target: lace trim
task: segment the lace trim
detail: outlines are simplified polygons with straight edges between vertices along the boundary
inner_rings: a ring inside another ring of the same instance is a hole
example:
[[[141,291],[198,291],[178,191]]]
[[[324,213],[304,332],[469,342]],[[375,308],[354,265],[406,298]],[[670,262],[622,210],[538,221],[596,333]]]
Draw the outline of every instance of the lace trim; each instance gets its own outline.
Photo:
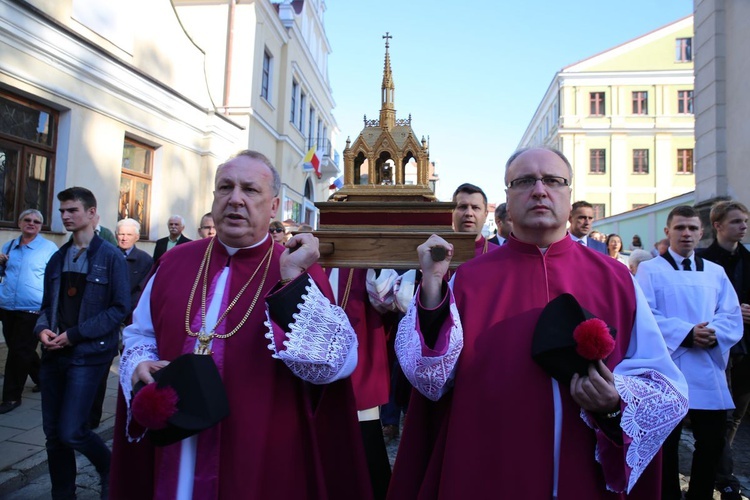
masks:
[[[395,350],[404,373],[409,381],[419,392],[432,401],[436,401],[452,387],[452,381],[455,367],[463,346],[463,330],[456,306],[451,292],[450,299],[450,314],[453,324],[450,329],[448,349],[445,355],[433,357],[423,356],[423,343],[421,334],[417,330],[417,311],[416,294],[412,299],[405,316],[400,323],[395,341]]]
[[[668,378],[655,370],[648,370],[638,375],[623,376],[614,374],[615,386],[624,404],[620,425],[623,431],[632,441],[626,448],[625,464],[631,469],[626,490],[629,493],[647,466],[659,450],[668,436],[687,413],[688,409],[688,399],[676,389]],[[581,417],[587,425],[600,433],[587,413],[582,409]],[[598,443],[594,454],[597,462],[601,463]],[[608,486],[608,490],[617,492]]]
[[[138,364],[144,361],[159,361],[157,346],[155,340],[142,343],[135,346],[124,351],[121,357],[119,369],[120,375],[119,380],[127,407],[127,417],[125,430],[127,438],[129,442],[138,442],[145,436],[146,430],[139,436],[135,437],[131,436],[129,430],[132,417],[130,406],[132,391],[132,376]]]
[[[286,349],[279,351],[275,345],[271,320],[267,313],[266,325],[270,331],[265,335],[270,341],[269,347],[274,358],[281,359],[296,376],[314,384],[327,384],[345,376],[341,373],[354,355],[356,361],[357,338],[344,311],[339,307],[331,304],[311,279],[306,287],[307,294],[302,296],[299,313],[293,315],[294,321],[287,326],[286,339],[283,343]]]

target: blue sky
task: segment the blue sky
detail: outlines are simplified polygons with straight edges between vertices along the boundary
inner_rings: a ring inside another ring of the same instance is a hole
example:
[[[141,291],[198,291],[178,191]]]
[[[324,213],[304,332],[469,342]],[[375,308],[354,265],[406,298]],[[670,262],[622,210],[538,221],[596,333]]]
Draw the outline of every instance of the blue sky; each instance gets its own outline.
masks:
[[[348,135],[353,139],[362,131],[364,113],[371,119],[378,118],[384,55],[384,33],[391,32],[390,50],[395,86],[395,101],[398,119],[412,115],[412,126],[418,138],[430,136],[430,159],[436,162],[441,181],[437,193],[440,200],[448,200],[456,186],[464,182],[473,182],[485,190],[491,204],[504,201],[503,177],[505,160],[513,152],[556,72],[568,65],[625,42],[691,14],[693,10],[693,0],[638,0],[618,1],[584,0],[564,1],[556,0],[441,2],[422,0],[328,0],[324,24],[333,50],[329,60],[329,75],[336,107],[333,112],[340,130],[337,149],[342,152]]]

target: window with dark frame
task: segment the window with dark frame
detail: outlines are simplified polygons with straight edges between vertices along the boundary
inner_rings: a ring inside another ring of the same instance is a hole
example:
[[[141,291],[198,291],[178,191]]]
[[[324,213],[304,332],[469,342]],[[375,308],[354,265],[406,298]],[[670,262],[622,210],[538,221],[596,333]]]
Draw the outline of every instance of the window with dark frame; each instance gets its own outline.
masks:
[[[633,149],[633,174],[649,174],[649,149]]]
[[[290,122],[296,126],[296,121],[297,105],[296,103],[299,90],[299,85],[296,80],[293,79],[292,84],[291,107]]]
[[[688,62],[692,61],[692,37],[686,38],[677,38],[675,45],[675,62]]]
[[[633,91],[632,94],[632,114],[637,115],[648,115],[648,91]]]
[[[299,119],[298,128],[303,135],[304,136],[305,131],[304,126],[305,122],[304,117],[305,119],[306,101],[306,95],[304,92],[300,92],[299,115]]]
[[[605,116],[605,92],[590,92],[590,116]]]
[[[590,169],[589,173],[594,174],[604,174],[606,171],[606,149],[590,149]]]
[[[602,218],[606,217],[606,205],[604,204],[599,204],[596,203],[592,204],[594,215],[594,220],[602,219]]]
[[[679,90],[678,93],[678,114],[693,114],[693,90]]]
[[[127,217],[137,220],[141,226],[141,231],[140,235],[142,239],[148,239],[149,229],[150,198],[153,172],[153,159],[155,148],[143,144],[129,138],[125,138],[123,147],[122,166],[118,204],[118,221]]]
[[[312,147],[314,143],[314,135],[315,129],[314,130],[315,117],[315,110],[313,106],[310,106],[309,110],[308,123],[308,133],[307,131],[308,139],[308,148]]]
[[[59,119],[59,113],[51,108],[16,95],[0,91],[0,189],[0,227],[17,228],[18,215],[24,210],[31,208],[38,210],[44,215],[44,229],[48,230],[50,226],[56,152],[57,130]]]
[[[693,157],[693,149],[677,149],[677,174],[693,174],[694,170]]]
[[[271,74],[271,61],[272,57],[268,52],[264,50],[263,59],[262,77],[261,86],[261,95],[266,101],[270,102],[269,90],[270,86]]]

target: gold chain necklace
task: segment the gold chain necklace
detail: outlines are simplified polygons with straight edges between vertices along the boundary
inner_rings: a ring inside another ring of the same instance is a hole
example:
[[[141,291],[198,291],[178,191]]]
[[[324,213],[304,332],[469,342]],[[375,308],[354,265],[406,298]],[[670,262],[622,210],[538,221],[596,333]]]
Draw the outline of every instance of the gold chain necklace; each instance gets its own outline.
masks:
[[[212,354],[209,345],[214,338],[225,339],[234,335],[244,324],[253,311],[265,283],[270,266],[273,245],[270,245],[268,251],[251,276],[220,316],[210,332],[206,332],[206,307],[209,264],[213,246],[217,238],[213,238],[207,247],[190,294],[185,319],[185,326],[187,334],[192,337],[198,337],[199,342],[195,349],[193,354],[208,355]],[[215,330],[220,325],[254,279],[265,261],[266,264],[261,282],[247,311],[237,326],[230,332],[223,334],[216,334]],[[201,331],[193,332],[190,327],[192,305],[201,275],[203,279],[201,303]]]
[[[348,303],[351,288],[353,279],[353,275],[354,269],[350,268],[344,294],[342,300],[340,304],[341,310],[345,310]]]

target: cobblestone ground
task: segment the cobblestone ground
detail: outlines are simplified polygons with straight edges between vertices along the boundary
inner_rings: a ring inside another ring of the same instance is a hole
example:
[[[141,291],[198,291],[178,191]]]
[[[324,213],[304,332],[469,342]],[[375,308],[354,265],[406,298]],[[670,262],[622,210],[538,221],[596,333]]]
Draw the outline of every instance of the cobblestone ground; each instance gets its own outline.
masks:
[[[736,438],[735,463],[735,474],[743,480],[743,486],[750,490],[750,484],[748,480],[750,476],[750,425],[746,421],[741,427]],[[78,467],[78,474],[77,483],[78,487],[77,496],[79,500],[93,500],[99,498],[99,492],[98,475],[93,467],[84,457],[77,455]],[[43,474],[23,488],[3,497],[2,500],[45,500],[49,498],[50,486],[48,474]],[[680,453],[683,488],[686,489],[693,446],[693,438],[689,429],[684,429],[681,444]],[[387,449],[391,465],[394,463],[400,442],[400,436],[387,445]],[[720,494],[716,492],[713,499],[720,500]],[[107,443],[111,447],[111,440]]]

